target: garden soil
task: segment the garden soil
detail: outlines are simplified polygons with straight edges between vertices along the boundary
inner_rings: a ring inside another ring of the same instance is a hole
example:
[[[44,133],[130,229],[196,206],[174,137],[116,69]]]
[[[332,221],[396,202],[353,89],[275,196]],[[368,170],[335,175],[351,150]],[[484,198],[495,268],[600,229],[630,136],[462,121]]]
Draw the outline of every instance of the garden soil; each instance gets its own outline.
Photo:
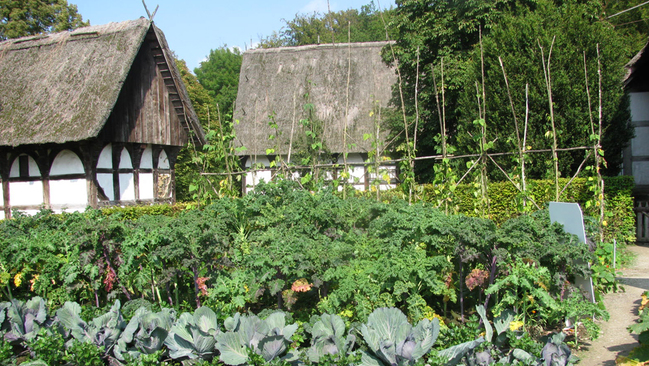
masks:
[[[643,292],[649,290],[649,246],[630,246],[626,248],[637,256],[630,265],[619,270],[618,279],[623,286],[625,290],[605,295],[604,302],[610,315],[610,321],[600,323],[601,329],[600,337],[590,343],[586,343],[577,353],[581,360],[579,365],[590,366],[616,366],[616,359],[620,356],[627,356],[632,349],[638,346],[637,335],[628,333],[627,327],[635,322],[638,317],[638,310]]]

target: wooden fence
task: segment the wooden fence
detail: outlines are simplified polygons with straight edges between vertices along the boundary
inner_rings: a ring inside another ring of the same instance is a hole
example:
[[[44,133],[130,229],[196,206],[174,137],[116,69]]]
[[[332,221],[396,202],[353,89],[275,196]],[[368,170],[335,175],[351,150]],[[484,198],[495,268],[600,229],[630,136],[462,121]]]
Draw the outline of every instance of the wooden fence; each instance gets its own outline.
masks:
[[[634,210],[636,214],[636,228],[637,244],[649,244],[649,201],[636,201]]]

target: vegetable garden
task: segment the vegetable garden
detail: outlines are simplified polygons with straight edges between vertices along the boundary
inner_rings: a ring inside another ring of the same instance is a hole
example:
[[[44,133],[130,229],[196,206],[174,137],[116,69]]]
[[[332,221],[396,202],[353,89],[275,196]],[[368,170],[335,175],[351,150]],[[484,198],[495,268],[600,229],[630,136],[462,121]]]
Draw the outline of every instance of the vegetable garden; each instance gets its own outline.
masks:
[[[576,347],[580,338],[562,331],[566,318],[581,322],[580,335],[597,336],[593,315],[606,318],[605,310],[586,301],[573,286],[575,276],[591,274],[599,293],[616,289],[610,245],[602,242],[590,250],[550,221],[546,210],[504,220],[445,214],[426,201],[412,204],[383,193],[386,203],[363,197],[342,197],[330,189],[304,191],[291,181],[260,185],[254,193],[242,198],[223,198],[201,209],[164,206],[57,214],[45,211],[0,222],[0,284],[5,302],[0,305],[0,318],[4,339],[0,349],[5,365],[25,361],[35,364],[97,364],[224,363],[229,365],[279,363],[397,365],[424,363],[431,365],[493,363],[534,365],[551,359],[562,365],[572,362],[565,342]],[[607,239],[629,238],[634,226],[608,225]],[[608,219],[625,223],[625,205],[610,205],[618,213]],[[588,236],[597,237],[598,219],[587,220]],[[610,195],[611,202],[625,200]]]

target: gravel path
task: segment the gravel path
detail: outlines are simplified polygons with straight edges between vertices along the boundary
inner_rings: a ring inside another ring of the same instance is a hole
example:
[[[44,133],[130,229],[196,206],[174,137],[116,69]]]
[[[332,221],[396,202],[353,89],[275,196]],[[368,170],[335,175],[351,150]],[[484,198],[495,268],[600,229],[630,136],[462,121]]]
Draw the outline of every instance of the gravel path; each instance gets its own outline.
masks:
[[[633,264],[619,271],[623,273],[617,278],[625,288],[625,292],[613,293],[605,295],[604,300],[607,309],[610,314],[610,321],[600,324],[602,330],[599,338],[588,345],[577,354],[581,359],[580,365],[589,366],[614,366],[618,355],[627,356],[631,350],[638,345],[637,335],[629,333],[627,329],[637,318],[637,310],[640,304],[640,299],[643,292],[649,290],[649,246],[630,246],[627,248],[637,256]]]

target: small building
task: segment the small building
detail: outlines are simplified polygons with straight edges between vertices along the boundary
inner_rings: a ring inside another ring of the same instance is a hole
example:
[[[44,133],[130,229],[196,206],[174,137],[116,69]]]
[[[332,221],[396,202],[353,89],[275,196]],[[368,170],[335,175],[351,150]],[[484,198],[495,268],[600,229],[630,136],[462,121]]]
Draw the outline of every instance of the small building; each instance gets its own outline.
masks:
[[[247,192],[261,180],[270,181],[278,170],[288,165],[304,167],[304,153],[320,153],[320,165],[332,165],[326,172],[327,179],[340,179],[360,190],[364,190],[375,184],[383,189],[396,185],[397,174],[396,165],[381,163],[378,170],[376,162],[380,160],[387,145],[385,138],[389,132],[383,122],[392,97],[392,87],[397,81],[395,70],[384,63],[380,53],[388,42],[369,42],[316,45],[250,50],[244,53],[234,114],[237,150],[248,172],[243,178],[243,193]],[[293,170],[292,175],[297,176],[306,172]],[[346,162],[347,173],[341,172]]]
[[[94,206],[174,202],[174,165],[177,154],[191,136],[197,143],[203,143],[205,138],[163,34],[151,21],[142,18],[137,20],[82,28],[73,31],[27,37],[0,42],[0,219],[10,217],[12,209],[33,213],[43,208],[72,211]]]
[[[649,197],[649,43],[626,65],[628,71],[625,80],[625,85],[630,97],[630,105],[631,117],[635,132],[635,136],[631,141],[630,146],[624,151],[623,168],[624,175],[633,175],[636,186],[634,193],[636,197],[641,198],[646,201]]]

